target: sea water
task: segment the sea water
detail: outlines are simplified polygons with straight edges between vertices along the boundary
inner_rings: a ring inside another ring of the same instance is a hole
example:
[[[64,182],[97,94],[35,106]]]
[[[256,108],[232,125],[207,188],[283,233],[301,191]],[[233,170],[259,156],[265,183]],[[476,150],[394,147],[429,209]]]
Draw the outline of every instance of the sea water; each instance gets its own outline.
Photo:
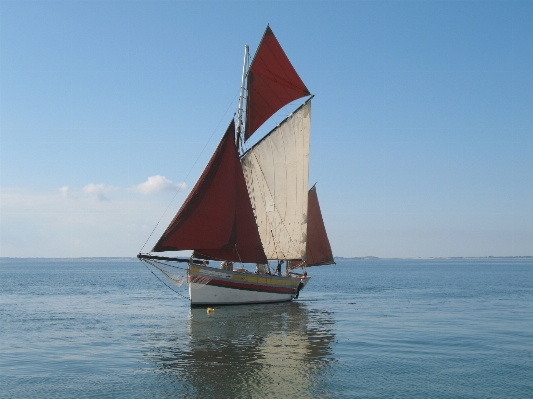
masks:
[[[166,287],[136,259],[0,259],[0,398],[449,398],[533,398],[533,259],[379,260],[340,260],[336,266],[309,268],[311,280],[296,302],[282,304],[217,307],[211,315],[201,308],[190,309],[186,300]],[[186,286],[177,290],[186,296]]]

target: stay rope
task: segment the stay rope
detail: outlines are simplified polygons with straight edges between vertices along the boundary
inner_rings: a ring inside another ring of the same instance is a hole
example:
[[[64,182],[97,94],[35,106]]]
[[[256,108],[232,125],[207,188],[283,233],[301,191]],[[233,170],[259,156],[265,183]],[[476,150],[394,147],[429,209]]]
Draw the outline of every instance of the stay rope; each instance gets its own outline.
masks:
[[[173,288],[169,285],[156,274],[153,272],[154,271],[147,266],[147,264],[150,264],[144,260],[142,260],[143,263],[146,268],[161,282],[168,288],[182,297],[187,300],[190,301],[190,298],[182,294]]]
[[[156,274],[155,274],[153,270],[148,267],[147,265],[149,265],[158,269],[160,269],[152,263],[158,263],[160,262],[154,261],[147,261],[146,259],[142,259],[141,261],[148,270],[151,273],[160,281],[165,285],[171,290],[175,292],[175,293],[189,301],[191,300],[190,298],[177,291],[169,285]],[[181,269],[186,271],[188,270],[182,267],[168,265],[164,263],[161,263],[168,267],[173,267],[177,269]]]

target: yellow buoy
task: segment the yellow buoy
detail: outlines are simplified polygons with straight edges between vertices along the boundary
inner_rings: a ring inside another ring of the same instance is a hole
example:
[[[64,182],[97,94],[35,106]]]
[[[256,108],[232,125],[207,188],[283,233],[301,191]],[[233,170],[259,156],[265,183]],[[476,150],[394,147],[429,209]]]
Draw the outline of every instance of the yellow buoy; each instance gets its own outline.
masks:
[[[214,308],[208,307],[207,309],[207,313],[210,314],[210,313],[214,313]]]

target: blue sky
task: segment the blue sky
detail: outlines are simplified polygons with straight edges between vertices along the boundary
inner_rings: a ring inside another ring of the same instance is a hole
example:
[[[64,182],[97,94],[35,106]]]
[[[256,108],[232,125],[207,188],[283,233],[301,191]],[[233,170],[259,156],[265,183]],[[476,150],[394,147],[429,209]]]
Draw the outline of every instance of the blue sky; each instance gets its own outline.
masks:
[[[335,256],[421,257],[456,256],[533,256],[533,2],[527,1],[206,2],[103,1],[50,2],[0,1],[0,115],[1,219],[0,256],[26,257],[133,256],[139,251],[158,221],[162,219],[146,250],[173,216],[210,157],[237,106],[244,43],[254,52],[268,22],[308,88],[316,96],[313,101],[310,184],[315,182]],[[294,109],[298,102],[283,109],[261,129],[264,133]],[[177,187],[182,187],[171,204]]]

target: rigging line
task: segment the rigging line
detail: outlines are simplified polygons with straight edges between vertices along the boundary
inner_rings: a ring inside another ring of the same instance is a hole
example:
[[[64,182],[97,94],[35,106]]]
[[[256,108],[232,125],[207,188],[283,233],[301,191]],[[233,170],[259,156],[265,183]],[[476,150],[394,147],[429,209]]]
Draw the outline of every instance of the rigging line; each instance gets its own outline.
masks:
[[[281,252],[284,258],[283,259],[287,260],[287,256],[282,247],[280,243],[280,240],[276,240],[276,238],[273,231],[273,221],[269,221],[270,225],[270,231],[274,245],[276,249],[276,252]]]
[[[274,246],[277,252],[281,252],[286,258],[286,255],[282,249],[279,240],[276,240],[273,230],[277,226],[274,226],[274,222],[272,218],[266,217],[267,227],[270,232]],[[263,176],[264,185],[260,185],[259,189],[261,190],[262,198],[266,198],[265,193],[263,190],[263,187],[266,187],[271,197],[273,198],[270,188],[268,184],[266,184],[266,178],[256,154],[255,153],[251,153],[255,159],[256,163],[258,166],[259,170]],[[281,219],[281,216],[277,207],[273,204],[280,219]],[[291,238],[285,226],[284,225],[287,235]],[[265,204],[265,213],[266,211],[266,202]],[[252,175],[251,175],[253,180],[253,173]]]
[[[239,259],[240,264],[241,262],[241,267],[244,267],[244,265],[241,258],[237,248],[237,245],[235,245],[235,250]]]
[[[199,159],[205,150],[208,144],[219,127],[235,100],[235,98],[239,95],[239,91],[233,99],[220,120],[208,139],[201,151],[189,170],[185,177],[184,181],[186,181]],[[178,194],[181,190],[184,184],[180,184],[179,187],[165,210],[158,221],[139,252],[140,254],[150,239],[175,199]]]
[[[149,261],[151,265],[153,263],[154,263],[162,265],[166,267],[174,268],[176,269],[180,269],[186,271],[189,269],[169,264],[157,260],[153,260],[153,259]]]
[[[297,249],[298,245],[294,242],[293,238],[289,232],[284,219],[281,215],[280,211],[274,202],[275,213],[278,215],[282,225],[290,241],[293,248]],[[256,163],[259,167],[259,171],[260,171],[262,176],[265,183],[264,185],[267,189],[271,197],[274,198],[272,191],[270,187],[267,182],[267,180],[256,153],[252,151],[251,155],[255,158]],[[273,221],[270,221],[272,227],[276,227],[272,225]],[[265,198],[264,194],[262,198]],[[276,241],[273,242],[276,244]],[[271,229],[272,235],[273,233]],[[266,203],[265,206],[266,208]]]
[[[270,231],[274,245],[276,249],[276,253],[280,252],[285,259],[287,259],[287,255],[283,249],[280,238],[276,240],[276,236],[274,234],[274,230],[276,227],[273,220],[271,218],[267,218],[267,222],[269,223]],[[281,215],[275,201],[274,200],[273,206],[281,221],[292,244],[292,238],[288,231],[288,230],[284,224],[284,219]],[[275,161],[274,152],[271,147],[270,149],[271,155],[270,159]],[[271,192],[265,176],[264,176],[267,189],[269,190],[270,195],[274,198]],[[276,175],[274,172],[274,181],[273,186],[276,187]],[[283,141],[284,137],[283,133],[280,128],[280,135]],[[257,161],[257,156],[254,151],[254,156]],[[263,169],[260,167],[261,172],[264,174]],[[285,156],[286,159],[286,153]]]
[[[266,217],[267,228],[270,233],[274,246],[276,253],[280,252],[286,260],[287,256],[281,245],[281,241],[276,239],[273,231],[277,228],[274,224],[273,218]],[[271,195],[270,188],[266,183],[266,179],[263,172],[260,164],[255,153],[254,152],[254,156],[265,181],[265,185],[268,190]],[[263,198],[266,198],[265,193],[263,190],[263,185],[259,186]],[[274,206],[276,210],[276,214],[282,219],[279,211],[274,202]],[[288,232],[287,228],[283,225],[287,234],[292,243],[292,238]],[[272,195],[269,196],[273,197]],[[252,176],[253,179],[253,173]]]
[[[149,268],[146,264],[147,262],[143,260],[142,261],[145,266],[157,279],[174,292],[181,296],[187,300],[190,301],[190,299],[174,289],[167,284]]]

